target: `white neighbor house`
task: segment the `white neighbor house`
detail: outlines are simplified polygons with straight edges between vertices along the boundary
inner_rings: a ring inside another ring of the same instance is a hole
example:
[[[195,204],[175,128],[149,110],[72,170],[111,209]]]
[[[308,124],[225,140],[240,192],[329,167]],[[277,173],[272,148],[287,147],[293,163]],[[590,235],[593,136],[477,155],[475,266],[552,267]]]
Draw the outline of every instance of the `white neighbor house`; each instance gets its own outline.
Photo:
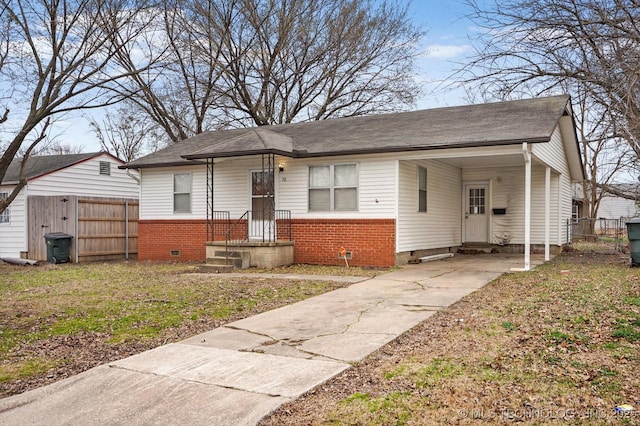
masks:
[[[597,218],[615,219],[635,217],[640,215],[640,206],[638,201],[628,199],[612,195],[605,195],[601,200],[598,210]],[[639,199],[638,195],[640,192],[640,185],[628,184],[614,184],[613,186],[620,191],[635,195]]]
[[[129,171],[135,178],[128,175],[127,171],[117,168],[124,162],[108,153],[98,152],[92,153],[61,155],[35,156],[28,159],[24,175],[28,182],[4,213],[0,213],[0,257],[10,257],[17,258],[29,251],[29,233],[62,232],[53,225],[60,218],[52,218],[53,212],[40,212],[40,223],[28,223],[28,197],[39,196],[78,196],[139,199],[139,184],[135,179],[140,175],[134,170]],[[16,160],[10,166],[0,187],[0,197],[7,197],[18,182],[20,170],[20,161]],[[37,243],[45,243],[38,238]]]
[[[141,171],[141,196],[138,251],[140,260],[205,260],[207,241],[226,239],[260,240],[264,243],[291,240],[294,263],[340,264],[338,251],[343,247],[351,254],[351,265],[383,266],[404,263],[424,255],[451,252],[464,245],[475,244],[523,254],[524,268],[529,269],[531,251],[559,251],[568,240],[564,223],[572,216],[572,183],[583,181],[583,171],[569,96],[543,98],[241,129],[206,132],[125,165]]]

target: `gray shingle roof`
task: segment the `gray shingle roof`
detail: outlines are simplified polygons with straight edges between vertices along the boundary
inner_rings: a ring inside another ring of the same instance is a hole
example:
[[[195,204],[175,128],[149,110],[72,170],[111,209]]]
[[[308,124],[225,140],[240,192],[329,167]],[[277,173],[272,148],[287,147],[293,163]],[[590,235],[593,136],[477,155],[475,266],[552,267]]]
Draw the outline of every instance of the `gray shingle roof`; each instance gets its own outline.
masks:
[[[102,152],[96,152],[92,153],[71,154],[63,155],[56,155],[34,156],[28,158],[25,170],[25,177],[29,180],[40,176],[49,173],[62,169],[104,153]],[[20,170],[22,159],[15,159],[9,166],[2,183],[5,184],[14,184],[18,182],[20,174]]]
[[[239,156],[269,152],[296,157],[326,156],[378,152],[394,152],[459,147],[473,147],[510,144],[526,142],[548,142],[561,117],[567,111],[568,95],[452,107],[379,115],[344,118],[242,129],[224,130],[203,133],[144,157],[126,165],[132,168],[189,164],[189,160],[217,157]]]

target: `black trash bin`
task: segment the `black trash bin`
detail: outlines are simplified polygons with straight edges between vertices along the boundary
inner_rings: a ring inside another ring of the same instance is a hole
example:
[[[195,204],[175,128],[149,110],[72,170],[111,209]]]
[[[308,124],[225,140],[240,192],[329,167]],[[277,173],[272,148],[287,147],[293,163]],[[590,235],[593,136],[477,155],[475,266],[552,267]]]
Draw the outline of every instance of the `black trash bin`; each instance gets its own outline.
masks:
[[[70,254],[72,235],[60,232],[56,232],[54,233],[48,233],[44,236],[47,248],[47,261],[52,264],[71,262]]]
[[[626,224],[629,242],[630,252],[630,266],[640,266],[640,217],[629,220]]]

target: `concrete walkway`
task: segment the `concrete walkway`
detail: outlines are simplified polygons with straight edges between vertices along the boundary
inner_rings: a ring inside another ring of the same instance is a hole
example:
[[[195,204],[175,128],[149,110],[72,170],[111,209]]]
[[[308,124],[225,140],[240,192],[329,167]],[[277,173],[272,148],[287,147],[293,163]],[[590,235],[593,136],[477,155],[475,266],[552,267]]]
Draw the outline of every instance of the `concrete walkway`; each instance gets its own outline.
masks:
[[[512,268],[522,266],[522,256],[493,254],[489,255],[463,256],[417,265],[413,265],[287,306],[234,322],[178,343],[165,345],[125,359],[94,368],[78,375],[32,391],[0,400],[0,425],[57,425],[68,424],[99,425],[179,424],[202,425],[252,425],[284,403],[292,400],[343,371],[414,326]],[[533,257],[532,264],[542,264],[540,257]]]

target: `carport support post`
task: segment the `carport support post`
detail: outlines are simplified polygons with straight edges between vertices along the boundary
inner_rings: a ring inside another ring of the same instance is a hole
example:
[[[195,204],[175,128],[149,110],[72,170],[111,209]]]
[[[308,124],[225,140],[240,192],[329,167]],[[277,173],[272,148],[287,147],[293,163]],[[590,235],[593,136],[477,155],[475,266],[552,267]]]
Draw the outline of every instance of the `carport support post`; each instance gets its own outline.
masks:
[[[545,170],[545,261],[550,261],[550,195],[551,175],[551,171],[548,165]]]
[[[524,239],[525,237],[524,246],[524,270],[526,271],[530,270],[530,254],[531,220],[531,154],[528,149],[527,143],[523,141],[522,147],[525,163],[525,232]]]

